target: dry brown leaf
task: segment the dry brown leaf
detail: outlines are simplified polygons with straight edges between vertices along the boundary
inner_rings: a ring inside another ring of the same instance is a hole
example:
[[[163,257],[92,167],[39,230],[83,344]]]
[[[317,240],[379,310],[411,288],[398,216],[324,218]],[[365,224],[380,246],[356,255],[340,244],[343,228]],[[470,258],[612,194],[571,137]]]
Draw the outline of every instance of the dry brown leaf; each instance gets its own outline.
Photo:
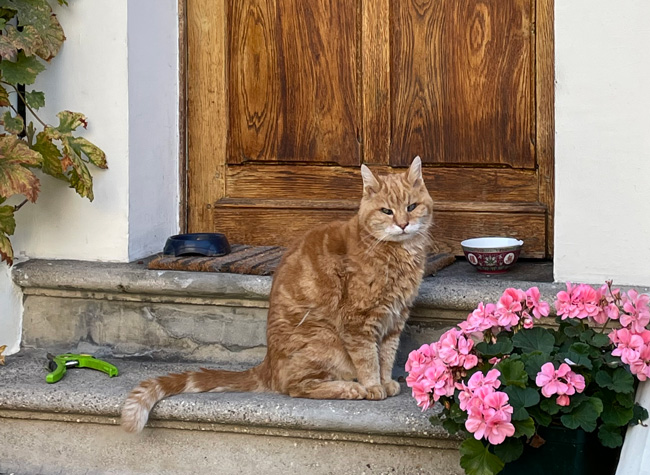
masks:
[[[0,365],[4,365],[5,363],[5,356],[3,355],[2,354],[6,348],[6,345],[2,345],[1,347],[0,345]]]

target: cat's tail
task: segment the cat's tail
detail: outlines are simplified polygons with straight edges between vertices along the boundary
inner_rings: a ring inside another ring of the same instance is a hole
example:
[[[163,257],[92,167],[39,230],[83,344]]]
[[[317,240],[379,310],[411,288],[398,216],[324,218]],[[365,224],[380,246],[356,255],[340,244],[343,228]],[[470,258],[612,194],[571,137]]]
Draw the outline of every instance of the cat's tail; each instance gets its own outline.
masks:
[[[121,426],[128,432],[138,432],[142,430],[148,419],[150,411],[158,401],[170,396],[183,393],[216,392],[241,391],[252,392],[262,392],[268,390],[268,386],[260,377],[263,364],[242,372],[200,368],[200,371],[193,371],[177,374],[171,374],[143,381],[130,392],[123,406],[121,416]]]

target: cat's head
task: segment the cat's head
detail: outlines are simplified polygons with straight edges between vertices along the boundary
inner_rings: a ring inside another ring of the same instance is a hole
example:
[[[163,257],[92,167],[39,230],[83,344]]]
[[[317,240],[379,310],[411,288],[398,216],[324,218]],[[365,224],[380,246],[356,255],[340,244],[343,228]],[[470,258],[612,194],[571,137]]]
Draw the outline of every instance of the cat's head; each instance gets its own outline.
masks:
[[[427,234],[432,221],[433,201],[427,190],[422,177],[422,167],[421,160],[418,155],[413,161],[408,170],[404,173],[381,176],[375,176],[367,166],[361,165],[361,171],[363,182],[363,195],[360,206],[359,215],[360,224],[378,240],[398,242],[406,241],[418,236],[423,236]]]

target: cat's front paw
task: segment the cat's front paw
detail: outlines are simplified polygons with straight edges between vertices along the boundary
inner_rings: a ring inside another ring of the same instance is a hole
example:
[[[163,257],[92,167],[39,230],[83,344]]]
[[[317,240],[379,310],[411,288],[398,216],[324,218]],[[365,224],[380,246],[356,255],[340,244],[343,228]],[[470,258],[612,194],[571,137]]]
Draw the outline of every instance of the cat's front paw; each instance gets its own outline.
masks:
[[[395,380],[389,380],[391,381],[384,382],[383,385],[384,388],[388,397],[396,396],[397,395],[401,392],[401,388],[399,383]]]
[[[366,399],[371,400],[381,400],[386,399],[387,395],[385,388],[381,385],[372,385],[374,386],[369,386],[365,388],[367,392]]]

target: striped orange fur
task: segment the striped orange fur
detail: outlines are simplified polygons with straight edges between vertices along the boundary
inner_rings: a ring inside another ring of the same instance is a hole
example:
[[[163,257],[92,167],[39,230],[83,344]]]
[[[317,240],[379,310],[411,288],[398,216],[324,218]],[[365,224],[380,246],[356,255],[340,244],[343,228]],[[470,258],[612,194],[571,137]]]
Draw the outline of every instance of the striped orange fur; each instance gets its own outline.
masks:
[[[358,213],[348,221],[330,223],[310,231],[287,250],[275,274],[271,291],[267,328],[268,354],[259,366],[243,372],[233,372],[209,369],[163,376],[143,382],[128,395],[122,410],[122,426],[129,432],[139,432],[146,423],[150,411],[159,400],[172,395],[192,392],[249,391],[282,393],[295,397],[326,399],[381,399],[398,394],[401,389],[391,374],[400,335],[422,279],[426,255],[430,242],[429,231],[432,220],[432,200],[422,179],[420,158],[416,157],[406,173],[376,177],[365,164],[361,166],[364,188]]]

